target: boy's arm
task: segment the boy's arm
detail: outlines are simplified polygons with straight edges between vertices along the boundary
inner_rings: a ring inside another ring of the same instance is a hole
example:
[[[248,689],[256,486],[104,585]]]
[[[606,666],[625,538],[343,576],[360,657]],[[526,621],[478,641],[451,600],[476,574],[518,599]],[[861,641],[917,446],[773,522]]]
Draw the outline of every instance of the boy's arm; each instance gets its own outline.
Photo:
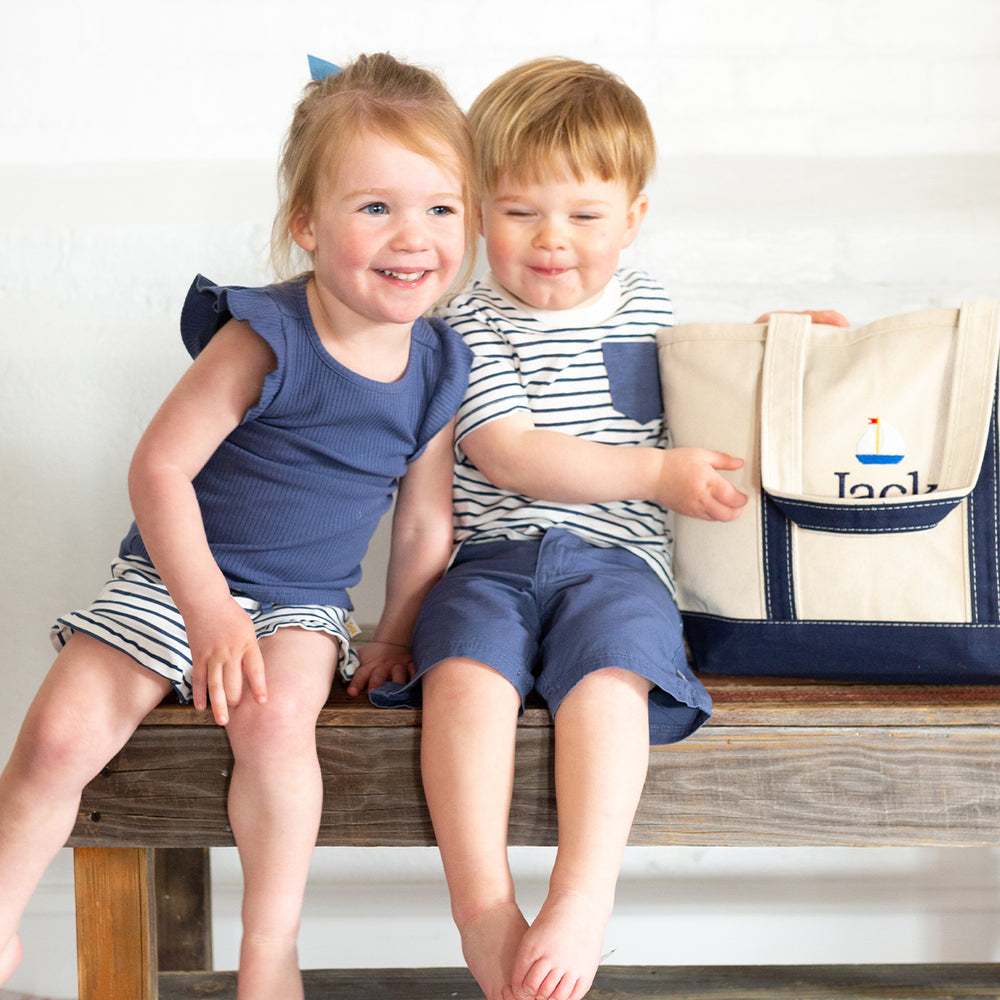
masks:
[[[157,411],[137,446],[129,471],[129,495],[144,545],[185,622],[194,668],[194,702],[201,709],[210,701],[218,724],[228,722],[228,706],[238,703],[245,673],[254,696],[261,702],[266,696],[262,663],[251,620],[232,599],[229,588],[210,551],[192,480],[229,432],[239,424],[247,410],[258,400],[266,373],[276,365],[268,345],[245,324],[231,321],[210,340]]]
[[[730,520],[736,517],[746,502],[746,497],[718,472],[740,468],[743,460],[711,450],[688,448],[669,449],[602,444],[555,431],[536,428],[530,414],[523,411],[489,421],[464,435],[461,448],[478,469],[497,487],[536,499],[564,503],[595,503],[634,500],[653,500],[680,513],[712,520]]]
[[[392,524],[391,544],[384,609],[373,638],[360,652],[361,663],[348,688],[348,694],[355,695],[375,688],[388,679],[404,683],[412,674],[410,643],[413,626],[424,597],[444,571],[451,553],[453,534],[451,490],[454,466],[454,424],[453,420],[431,440],[420,457],[411,463],[399,484]]]

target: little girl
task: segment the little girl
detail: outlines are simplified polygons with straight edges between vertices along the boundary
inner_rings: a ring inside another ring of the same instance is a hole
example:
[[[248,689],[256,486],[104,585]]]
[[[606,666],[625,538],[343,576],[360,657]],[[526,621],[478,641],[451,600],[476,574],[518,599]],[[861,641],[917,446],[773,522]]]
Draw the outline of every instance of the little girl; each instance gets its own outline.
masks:
[[[445,567],[451,544],[452,422],[467,383],[471,355],[450,327],[420,317],[455,284],[474,230],[471,138],[463,115],[436,76],[377,54],[309,84],[294,116],[281,161],[283,196],[271,243],[276,261],[288,262],[294,243],[311,257],[311,272],[266,288],[217,287],[199,276],[189,292],[181,318],[182,337],[195,360],[154,417],[138,446],[128,475],[135,522],[123,542],[109,582],[93,606],[60,619],[53,634],[60,653],[31,706],[0,782],[0,985],[8,979],[21,954],[17,924],[46,867],[74,826],[81,791],[171,688],[226,727],[235,758],[228,809],[245,876],[238,1000],[302,1000],[295,942],[308,867],[320,820],[322,788],[313,732],[338,666],[355,694],[410,675],[410,631],[423,596]],[[361,556],[398,486],[385,608],[372,643],[354,656],[347,589],[359,580]]]

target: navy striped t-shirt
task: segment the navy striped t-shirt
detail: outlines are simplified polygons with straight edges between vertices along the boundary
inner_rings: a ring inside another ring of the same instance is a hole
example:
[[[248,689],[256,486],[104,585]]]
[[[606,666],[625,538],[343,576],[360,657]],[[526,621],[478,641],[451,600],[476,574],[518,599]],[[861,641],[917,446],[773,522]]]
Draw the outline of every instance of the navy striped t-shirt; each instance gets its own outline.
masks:
[[[497,488],[469,461],[461,447],[463,437],[489,421],[520,411],[531,412],[535,426],[603,443],[651,447],[666,445],[656,348],[656,330],[673,324],[673,309],[664,289],[649,275],[637,270],[621,269],[596,304],[572,310],[535,312],[505,293],[491,276],[473,283],[446,306],[441,316],[461,335],[474,354],[469,387],[458,414],[454,492],[456,542],[535,538],[551,527],[564,528],[600,547],[620,546],[644,558],[672,592],[668,512],[652,501],[564,504],[538,500]]]

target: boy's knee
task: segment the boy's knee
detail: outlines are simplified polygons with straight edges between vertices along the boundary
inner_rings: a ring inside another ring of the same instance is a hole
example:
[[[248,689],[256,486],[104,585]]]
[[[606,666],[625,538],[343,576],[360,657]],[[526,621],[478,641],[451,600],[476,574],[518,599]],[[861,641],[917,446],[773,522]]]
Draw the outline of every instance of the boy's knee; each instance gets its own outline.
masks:
[[[421,680],[425,706],[428,699],[442,698],[449,700],[461,700],[468,696],[497,689],[502,690],[508,688],[516,694],[515,686],[498,671],[483,662],[465,657],[452,657],[441,660],[424,673]]]
[[[589,683],[595,686],[623,686],[640,690],[649,690],[652,686],[652,682],[638,673],[625,668],[614,666],[610,666],[593,672],[585,676],[580,682],[582,684]]]
[[[514,728],[522,705],[522,697],[514,683],[502,673],[477,660],[459,658],[443,659],[423,675],[423,724],[425,733],[439,725],[454,726],[460,718],[465,726],[480,727],[499,723]]]
[[[638,673],[621,667],[612,666],[589,672],[572,686],[560,703],[560,708],[567,703],[590,701],[597,704],[608,703],[620,696],[631,698],[636,694],[644,698],[654,686],[652,682]]]

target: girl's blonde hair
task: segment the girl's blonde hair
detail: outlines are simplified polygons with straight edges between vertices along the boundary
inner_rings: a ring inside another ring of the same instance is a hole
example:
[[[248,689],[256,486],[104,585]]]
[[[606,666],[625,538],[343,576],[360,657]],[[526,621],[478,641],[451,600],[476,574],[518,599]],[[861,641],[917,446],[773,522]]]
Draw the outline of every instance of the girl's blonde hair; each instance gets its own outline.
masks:
[[[478,228],[475,182],[475,154],[468,120],[437,76],[425,69],[406,64],[385,53],[362,56],[336,74],[308,84],[297,107],[284,144],[279,171],[279,206],[272,229],[271,256],[276,273],[286,277],[292,270],[297,248],[289,230],[294,220],[313,211],[327,184],[335,177],[354,138],[371,132],[396,142],[458,176],[462,182],[466,230],[466,265],[463,283],[471,272]]]
[[[599,66],[561,57],[546,57],[523,63],[495,79],[474,101],[468,113],[475,135],[481,193],[494,193],[502,176],[529,183],[538,183],[552,176],[569,174],[581,181],[588,172],[604,180],[624,182],[633,198],[642,191],[655,165],[656,149],[652,127],[641,99],[618,77]]]

